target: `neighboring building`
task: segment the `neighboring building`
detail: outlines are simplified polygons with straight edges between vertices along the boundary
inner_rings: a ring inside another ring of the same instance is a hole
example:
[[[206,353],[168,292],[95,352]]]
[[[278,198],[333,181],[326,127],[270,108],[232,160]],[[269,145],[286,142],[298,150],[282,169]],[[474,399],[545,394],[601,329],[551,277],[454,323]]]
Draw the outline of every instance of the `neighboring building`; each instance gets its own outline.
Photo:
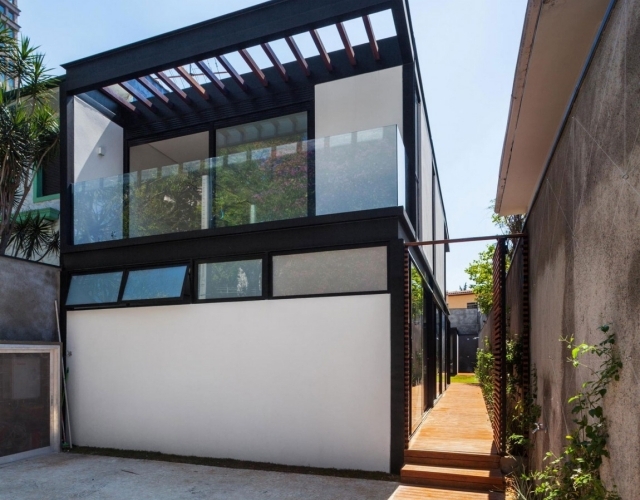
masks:
[[[472,290],[462,290],[460,291],[453,291],[447,292],[447,304],[450,309],[478,309],[477,298],[475,294]]]
[[[407,0],[328,0],[319,8],[315,0],[277,0],[64,65],[67,75],[61,89],[62,160],[61,165],[62,319],[67,351],[69,398],[74,444],[310,466],[400,472],[406,442],[447,386],[449,355],[446,301],[446,246],[405,252],[405,242],[449,238],[408,8]],[[327,54],[317,29],[337,26],[344,48]],[[396,35],[377,40],[368,16],[387,15]],[[360,23],[369,40],[354,47],[349,40],[350,21]],[[301,53],[296,41],[314,39],[317,55]]]
[[[18,20],[20,12],[17,5],[17,0],[0,0],[0,23],[4,24],[8,28],[15,38],[17,38],[21,27],[18,24]],[[15,82],[11,79],[6,81],[6,85],[8,89],[13,89],[15,86]],[[4,74],[0,74],[0,83],[4,83],[6,79]]]
[[[508,309],[510,330],[519,335],[527,325],[530,310],[531,365],[536,368],[538,402],[542,408],[541,421],[549,431],[535,433],[532,465],[541,468],[546,452],[560,453],[573,418],[567,399],[581,390],[581,384],[592,377],[586,367],[575,373],[567,362],[568,353],[558,339],[575,336],[577,343],[597,344],[604,338],[596,327],[611,322],[623,364],[620,380],[611,384],[603,405],[608,424],[608,458],[603,458],[602,475],[609,486],[617,485],[621,498],[638,498],[637,479],[640,475],[640,392],[638,388],[640,369],[640,233],[636,229],[640,200],[640,143],[637,139],[640,126],[640,76],[637,56],[640,52],[640,0],[566,0],[562,2],[529,1],[516,72],[497,193],[496,212],[503,215],[527,212],[528,255],[523,245],[518,247],[507,281],[507,297],[521,297],[524,289],[530,294],[529,307]],[[600,360],[594,359],[590,368],[597,368]],[[507,298],[507,306],[520,302]]]
[[[450,312],[450,316],[452,351],[452,372],[457,373],[472,373],[475,369],[477,350],[479,346],[479,334],[486,319],[479,311],[476,296],[472,290],[447,292],[447,302]]]
[[[54,232],[60,229],[59,219],[60,203],[60,160],[58,155],[55,160],[48,164],[44,165],[36,175],[30,192],[22,207],[21,214],[23,216],[30,214],[37,214],[54,223],[52,229]],[[50,254],[41,259],[42,263],[58,266],[60,261],[59,255]],[[59,89],[53,89],[52,105],[57,112],[59,105]],[[7,251],[7,255],[13,255],[14,248],[9,247]],[[20,254],[16,257],[25,257]]]

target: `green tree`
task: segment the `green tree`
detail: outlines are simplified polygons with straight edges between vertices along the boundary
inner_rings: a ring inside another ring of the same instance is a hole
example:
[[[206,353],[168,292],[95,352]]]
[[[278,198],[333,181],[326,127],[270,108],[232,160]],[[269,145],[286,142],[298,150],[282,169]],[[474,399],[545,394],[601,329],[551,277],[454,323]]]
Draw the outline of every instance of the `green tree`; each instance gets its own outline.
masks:
[[[479,254],[478,258],[472,262],[465,270],[471,281],[471,289],[477,297],[478,307],[481,313],[486,314],[490,311],[492,305],[493,293],[493,256],[496,246],[495,244],[491,244]]]
[[[44,63],[44,57],[26,36],[17,41],[6,27],[0,27],[0,73],[5,77],[4,84],[0,89],[0,255],[4,255],[12,243],[14,254],[27,253],[40,255],[56,251],[58,244],[58,238],[51,226],[33,218],[26,223],[20,216],[25,201],[29,195],[35,178],[39,171],[52,160],[57,153],[59,137],[59,125],[56,111],[52,106],[53,90],[58,84],[57,79],[50,77]],[[15,81],[15,90],[8,90],[7,81]]]
[[[477,259],[471,262],[465,270],[471,281],[470,289],[476,294],[479,310],[484,314],[488,314],[492,306],[493,292],[493,256],[496,246],[495,244],[490,244],[485,250],[481,251]],[[514,234],[523,233],[526,214],[520,214],[504,216],[493,213],[491,217],[492,222],[499,228],[502,234]],[[508,271],[510,264],[512,255],[515,248],[515,240],[509,240],[508,253],[506,260],[506,268]],[[493,209],[493,205],[489,208]]]

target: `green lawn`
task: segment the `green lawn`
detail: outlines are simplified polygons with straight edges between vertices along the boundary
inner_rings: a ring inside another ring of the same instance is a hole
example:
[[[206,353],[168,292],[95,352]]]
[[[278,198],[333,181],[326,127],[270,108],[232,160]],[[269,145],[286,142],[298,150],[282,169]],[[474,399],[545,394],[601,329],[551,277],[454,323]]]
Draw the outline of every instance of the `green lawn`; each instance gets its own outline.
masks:
[[[451,383],[459,383],[474,384],[478,383],[476,378],[474,374],[459,374],[451,377]]]

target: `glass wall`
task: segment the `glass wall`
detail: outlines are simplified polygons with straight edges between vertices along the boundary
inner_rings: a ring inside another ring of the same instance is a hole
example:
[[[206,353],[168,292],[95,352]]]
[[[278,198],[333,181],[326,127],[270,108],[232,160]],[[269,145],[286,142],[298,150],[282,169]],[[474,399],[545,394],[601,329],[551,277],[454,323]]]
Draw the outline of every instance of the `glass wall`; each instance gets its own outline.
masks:
[[[206,300],[227,299],[262,296],[262,283],[263,263],[262,259],[250,260],[210,263],[199,264],[198,269],[199,278],[198,283],[198,300]]]
[[[193,157],[172,139],[131,148],[131,173],[76,183],[73,187],[74,244],[82,244],[264,222],[404,205],[405,180],[405,151],[396,125],[314,140],[306,140],[306,113],[216,130],[216,158],[188,159]],[[202,155],[206,133],[184,137]],[[158,166],[164,157],[177,158],[176,162]]]
[[[443,390],[442,383],[442,315],[442,311],[435,305],[435,369],[436,373],[435,384],[435,392],[436,398],[440,396]]]
[[[216,227],[224,227],[308,216],[307,114],[305,112],[216,130],[216,157],[211,179],[214,195],[212,216]]]
[[[374,247],[343,250],[273,256],[273,297],[384,291],[387,291],[387,247]]]
[[[410,370],[411,386],[411,431],[415,430],[421,422],[426,407],[425,402],[425,381],[424,358],[424,283],[421,275],[413,263],[411,265],[411,295],[410,330],[411,362]]]

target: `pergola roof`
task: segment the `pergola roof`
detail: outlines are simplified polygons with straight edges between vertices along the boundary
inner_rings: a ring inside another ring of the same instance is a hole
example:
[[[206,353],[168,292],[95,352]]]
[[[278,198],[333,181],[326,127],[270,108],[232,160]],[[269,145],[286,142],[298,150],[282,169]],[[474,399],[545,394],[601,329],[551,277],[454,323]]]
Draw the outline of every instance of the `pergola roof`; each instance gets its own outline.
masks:
[[[352,68],[365,67],[370,70],[387,57],[393,60],[394,65],[413,62],[414,51],[406,0],[272,0],[253,7],[63,65],[67,72],[65,91],[70,96],[98,90],[127,114],[179,112],[175,106],[196,101],[212,101],[212,92],[230,100],[232,93],[250,94],[260,88],[267,88],[274,84],[290,84],[293,71],[297,72],[296,77],[311,79],[345,76],[344,71],[335,73],[336,62],[325,48],[319,29],[335,25],[345,50],[338,59],[347,61]],[[377,39],[369,16],[386,11],[391,13],[395,30],[394,50],[385,52],[385,46]],[[324,68],[311,65],[300,49],[294,36],[311,35]],[[355,20],[363,24],[367,39],[367,54],[353,48],[346,23]],[[256,62],[257,52],[272,65],[267,69]],[[238,61],[248,68],[249,74],[243,74],[236,68]],[[293,57],[297,67],[280,62]]]

